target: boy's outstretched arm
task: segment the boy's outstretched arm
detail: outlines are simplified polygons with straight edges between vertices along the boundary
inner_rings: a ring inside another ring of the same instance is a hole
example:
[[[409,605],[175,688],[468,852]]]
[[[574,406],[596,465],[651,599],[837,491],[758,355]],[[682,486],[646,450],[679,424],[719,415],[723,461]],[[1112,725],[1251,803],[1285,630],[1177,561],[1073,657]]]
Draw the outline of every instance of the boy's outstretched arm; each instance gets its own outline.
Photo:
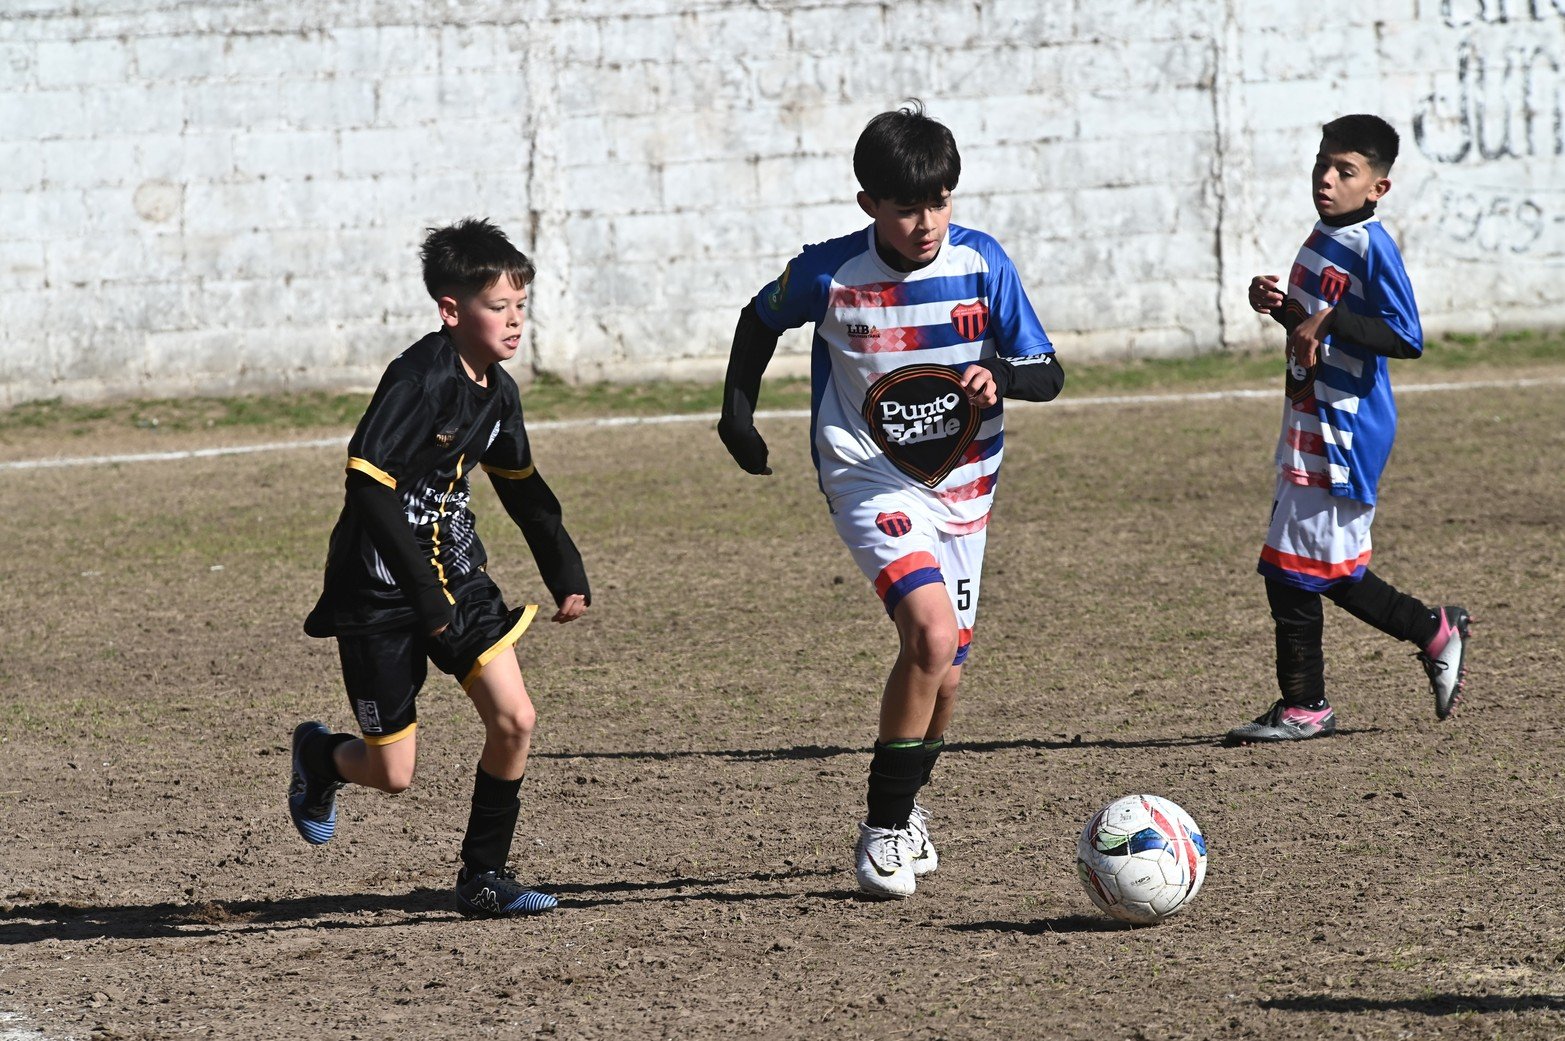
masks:
[[[762,376],[775,351],[780,336],[764,324],[756,313],[752,302],[742,309],[735,331],[724,386],[722,412],[718,425],[718,433],[724,445],[741,468],[751,474],[768,475],[773,472],[768,465],[768,447],[753,423]]]
[[[395,490],[361,470],[351,468],[346,475],[346,498],[375,549],[385,563],[397,585],[407,597],[424,632],[432,634],[444,628],[452,619],[452,604],[426,554],[421,551],[405,516],[402,503]]]
[[[563,513],[558,499],[535,468],[529,467],[524,476],[518,477],[489,471],[490,480],[503,506],[521,531],[534,557],[543,580],[556,602],[558,611],[553,620],[563,622],[579,616],[592,600],[582,557],[563,524]]]

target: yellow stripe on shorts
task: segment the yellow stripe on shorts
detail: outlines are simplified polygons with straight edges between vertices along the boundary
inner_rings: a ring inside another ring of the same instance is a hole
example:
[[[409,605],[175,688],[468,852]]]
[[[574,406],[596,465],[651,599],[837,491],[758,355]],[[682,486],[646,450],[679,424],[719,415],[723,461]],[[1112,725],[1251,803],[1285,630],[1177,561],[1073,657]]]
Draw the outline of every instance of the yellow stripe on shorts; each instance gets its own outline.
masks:
[[[500,653],[517,642],[520,637],[531,624],[539,609],[536,604],[528,604],[517,622],[503,637],[480,654],[473,667],[460,683],[465,691],[470,690],[471,686],[476,682],[483,668]]]

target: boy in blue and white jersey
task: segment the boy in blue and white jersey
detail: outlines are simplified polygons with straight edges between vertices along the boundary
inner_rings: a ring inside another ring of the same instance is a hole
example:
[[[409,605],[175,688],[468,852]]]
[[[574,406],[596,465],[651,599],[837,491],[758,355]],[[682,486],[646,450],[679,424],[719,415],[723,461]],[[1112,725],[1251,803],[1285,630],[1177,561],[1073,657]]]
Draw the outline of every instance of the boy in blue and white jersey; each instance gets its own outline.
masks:
[[[896,625],[901,647],[884,689],[855,866],[860,889],[875,896],[906,897],[938,863],[924,808],[915,801],[941,750],[969,649],[979,597],[982,560],[1004,442],[1002,398],[1050,400],[1060,392],[1064,376],[1009,258],[992,237],[951,223],[951,196],[960,176],[960,157],[952,134],[915,104],[871,119],[856,144],[853,168],[862,189],[856,199],[873,223],[849,235],[806,248],[743,309],[734,337],[718,433],[740,466],[752,474],[769,474],[767,447],[752,423],[762,375],[782,331],[813,323],[811,449],[835,527]]]
[[[1399,148],[1397,131],[1376,115],[1349,115],[1326,124],[1311,178],[1318,221],[1300,250],[1284,288],[1275,275],[1256,275],[1248,290],[1253,309],[1270,314],[1288,330],[1286,400],[1276,459],[1279,470],[1271,522],[1259,563],[1276,628],[1277,674],[1281,697],[1264,715],[1227,733],[1229,743],[1300,740],[1334,734],[1337,722],[1324,690],[1322,595],[1382,631],[1416,645],[1433,693],[1437,718],[1447,719],[1462,694],[1465,675],[1464,655],[1470,619],[1462,606],[1431,608],[1389,585],[1368,569],[1378,483],[1395,438],[1397,413],[1389,379],[1388,358],[1418,358],[1423,350],[1417,305],[1398,248],[1374,214],[1377,202],[1390,188],[1389,172]]]

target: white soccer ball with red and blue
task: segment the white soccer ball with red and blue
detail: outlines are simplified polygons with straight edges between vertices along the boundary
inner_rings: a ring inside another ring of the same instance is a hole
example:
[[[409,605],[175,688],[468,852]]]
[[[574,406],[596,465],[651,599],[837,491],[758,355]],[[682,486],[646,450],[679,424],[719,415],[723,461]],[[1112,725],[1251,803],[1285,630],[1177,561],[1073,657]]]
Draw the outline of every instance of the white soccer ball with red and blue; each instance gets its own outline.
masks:
[[[1091,817],[1079,836],[1077,866],[1081,882],[1095,906],[1115,918],[1137,924],[1155,924],[1185,908],[1200,890],[1207,871],[1207,851],[1205,837],[1191,816],[1171,800],[1153,795],[1132,795],[1117,799]]]

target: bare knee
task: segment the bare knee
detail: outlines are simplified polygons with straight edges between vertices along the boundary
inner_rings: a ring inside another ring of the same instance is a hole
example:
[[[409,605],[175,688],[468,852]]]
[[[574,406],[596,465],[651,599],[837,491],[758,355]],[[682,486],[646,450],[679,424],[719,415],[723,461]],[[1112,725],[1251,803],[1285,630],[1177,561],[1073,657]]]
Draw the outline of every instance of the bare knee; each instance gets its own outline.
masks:
[[[918,623],[910,627],[904,638],[902,650],[903,657],[909,664],[922,671],[932,673],[941,672],[950,668],[958,649],[958,635],[955,625],[943,622]],[[940,694],[946,694],[944,683]]]
[[[528,746],[536,726],[536,712],[530,701],[524,699],[521,703],[496,712],[489,721],[487,736],[490,741],[511,749],[521,749]]]

